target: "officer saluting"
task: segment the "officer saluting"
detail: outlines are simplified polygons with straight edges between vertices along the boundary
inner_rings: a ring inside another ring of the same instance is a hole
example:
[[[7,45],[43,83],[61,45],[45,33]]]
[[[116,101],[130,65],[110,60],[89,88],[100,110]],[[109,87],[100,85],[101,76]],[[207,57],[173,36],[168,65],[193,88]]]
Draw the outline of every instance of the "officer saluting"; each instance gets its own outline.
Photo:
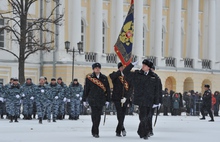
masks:
[[[122,72],[124,68],[124,67],[121,62],[119,63],[118,64],[118,70],[117,72],[113,72],[109,75],[112,81],[113,85],[112,101],[113,101],[117,111],[117,115],[118,123],[116,130],[116,136],[121,137],[121,132],[123,136],[126,136],[126,130],[125,132],[124,122],[127,106],[128,103],[131,96],[132,91],[133,92],[132,88],[125,78]]]
[[[204,111],[206,110],[209,114],[210,118],[211,116],[211,120],[208,121],[210,122],[214,122],[214,119],[213,114],[211,110],[212,104],[212,94],[210,88],[210,86],[208,85],[203,86],[205,87],[205,91],[202,98],[202,106],[201,110],[202,118],[199,119],[201,120],[205,120],[205,116]]]
[[[101,68],[101,64],[99,63],[95,63],[92,65],[93,73],[91,74],[86,76],[84,89],[83,98],[82,96],[83,105],[86,106],[86,100],[88,97],[88,102],[91,107],[92,112],[91,116],[93,125],[92,126],[92,130],[91,130],[93,137],[98,138],[99,138],[99,126],[101,118],[102,110],[103,106],[105,105],[108,107],[110,99],[110,90],[109,83],[107,77],[100,72]]]
[[[129,71],[138,63],[136,62],[128,65],[123,71],[124,74],[127,79],[131,81],[131,83],[134,88],[134,104],[139,106],[139,112],[140,110],[139,117],[140,121],[138,131],[139,136],[144,139],[148,139],[148,135],[150,131],[149,129],[150,125],[150,121],[148,120],[151,113],[151,108],[159,105],[159,91],[160,93],[158,82],[158,76],[150,70],[152,69],[153,63],[146,59],[142,61],[142,69],[140,70],[136,70],[133,72]]]

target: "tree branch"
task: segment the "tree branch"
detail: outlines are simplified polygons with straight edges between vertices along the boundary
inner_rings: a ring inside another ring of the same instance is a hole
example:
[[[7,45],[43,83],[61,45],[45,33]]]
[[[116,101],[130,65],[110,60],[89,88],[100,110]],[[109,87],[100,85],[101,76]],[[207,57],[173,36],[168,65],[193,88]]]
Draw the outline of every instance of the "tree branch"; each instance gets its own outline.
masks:
[[[0,48],[0,50],[6,51],[7,52],[13,55],[18,59],[20,58],[16,55],[16,54],[11,51],[4,48]]]

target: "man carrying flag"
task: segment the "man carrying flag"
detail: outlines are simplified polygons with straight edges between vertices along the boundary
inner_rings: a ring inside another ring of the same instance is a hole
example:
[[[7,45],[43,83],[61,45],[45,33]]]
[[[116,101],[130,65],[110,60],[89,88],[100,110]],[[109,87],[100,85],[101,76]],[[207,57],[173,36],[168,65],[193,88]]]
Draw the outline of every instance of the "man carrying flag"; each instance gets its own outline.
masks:
[[[116,130],[116,136],[121,137],[121,135],[122,133],[122,136],[126,136],[126,131],[124,125],[124,121],[127,108],[127,106],[129,102],[130,96],[131,98],[131,92],[132,94],[133,90],[129,83],[128,82],[125,78],[122,72],[124,68],[124,67],[121,62],[119,63],[118,64],[118,70],[119,71],[113,72],[109,75],[112,81],[113,87],[112,97],[112,101],[113,101],[116,108],[117,113],[117,117],[118,123]]]

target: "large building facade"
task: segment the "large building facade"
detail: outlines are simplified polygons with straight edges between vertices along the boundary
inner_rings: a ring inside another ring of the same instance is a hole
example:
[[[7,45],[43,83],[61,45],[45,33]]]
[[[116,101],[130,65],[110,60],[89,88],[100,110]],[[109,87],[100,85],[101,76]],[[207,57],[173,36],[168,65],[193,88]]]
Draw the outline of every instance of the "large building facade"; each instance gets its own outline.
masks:
[[[134,30],[133,61],[139,60],[139,69],[143,59],[147,58],[155,64],[158,74],[161,78],[163,86],[171,90],[179,92],[193,90],[201,92],[204,84],[210,84],[213,90],[219,90],[220,80],[220,40],[216,37],[220,37],[220,16],[220,0],[134,0],[135,23]],[[41,52],[29,57],[26,62],[25,77],[32,77],[36,84],[40,75],[47,76],[49,80],[52,76],[61,77],[68,85],[72,79],[72,53],[66,53],[64,42],[71,41],[71,48],[77,49],[77,43],[83,41],[83,53],[75,52],[75,60],[74,77],[79,79],[81,83],[84,83],[85,74],[92,72],[91,65],[95,62],[100,62],[102,65],[102,72],[107,75],[117,68],[117,64],[119,61],[114,52],[114,45],[117,39],[123,23],[130,6],[130,0],[60,0],[61,6],[58,12],[64,14],[64,19],[61,26],[57,29],[59,34],[55,37],[56,43],[54,49],[50,52]],[[18,73],[18,67],[16,59],[11,55],[0,50],[0,79],[7,83],[11,77],[16,77]],[[32,7],[30,13],[38,18],[42,12],[45,16],[54,4],[54,0],[38,0]],[[10,39],[10,33],[5,32],[0,34],[0,48],[8,48],[17,52],[16,46]],[[0,12],[10,10],[7,6],[7,0],[0,0]],[[0,17],[0,27],[5,24]]]

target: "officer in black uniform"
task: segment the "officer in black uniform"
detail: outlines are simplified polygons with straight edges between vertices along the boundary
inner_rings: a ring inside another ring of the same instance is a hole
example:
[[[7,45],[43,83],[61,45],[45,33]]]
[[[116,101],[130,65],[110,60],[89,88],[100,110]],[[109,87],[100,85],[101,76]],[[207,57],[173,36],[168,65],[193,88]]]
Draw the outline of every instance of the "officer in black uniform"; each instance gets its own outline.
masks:
[[[156,77],[157,75],[158,83],[159,95],[159,99],[158,97],[159,101],[158,112],[156,112],[157,114],[156,115],[160,114],[159,113],[159,109],[162,103],[162,85],[160,77],[155,73]],[[152,120],[153,122],[153,117],[155,109],[156,108],[152,108],[151,111],[150,118],[148,119],[149,121],[150,127],[149,125],[150,132],[149,130],[148,137],[149,137],[154,135],[153,131],[153,127],[152,124],[153,126]],[[154,72],[155,72],[155,66],[154,65],[151,67],[151,71]]]
[[[130,96],[131,98],[132,88],[131,86],[124,77],[124,75],[122,72],[124,68],[124,67],[121,62],[119,63],[118,64],[118,70],[117,72],[113,72],[109,75],[112,81],[113,85],[112,101],[113,101],[116,108],[117,113],[117,117],[118,123],[116,130],[116,136],[121,137],[121,132],[123,136],[126,136],[126,131],[124,126],[124,122],[127,106],[129,102]]]
[[[206,110],[211,118],[212,119],[208,121],[210,122],[214,122],[214,119],[213,114],[211,110],[212,104],[212,94],[210,89],[210,85],[205,85],[204,88],[205,86],[205,91],[202,98],[202,106],[201,110],[202,118],[199,119],[201,120],[205,120],[205,115],[204,111]]]
[[[98,138],[99,138],[99,126],[101,118],[102,110],[103,106],[104,106],[108,107],[110,99],[110,89],[108,80],[106,76],[100,72],[101,70],[101,64],[99,63],[95,63],[92,65],[93,73],[91,74],[86,76],[85,82],[84,91],[82,99],[83,105],[86,106],[86,99],[88,99],[88,102],[91,107],[92,112],[91,116],[92,122],[93,123],[91,132],[92,132],[93,137]]]
[[[133,72],[129,71],[138,63],[136,62],[128,65],[123,71],[123,72],[125,76],[131,83],[134,88],[134,104],[139,106],[139,116],[140,122],[138,130],[138,135],[139,133],[140,138],[148,139],[148,135],[150,131],[150,125],[148,120],[151,113],[151,108],[154,107],[159,106],[159,94],[160,92],[158,82],[158,76],[149,69],[154,65],[149,60],[145,59],[142,63],[142,69],[140,70],[136,70]]]

